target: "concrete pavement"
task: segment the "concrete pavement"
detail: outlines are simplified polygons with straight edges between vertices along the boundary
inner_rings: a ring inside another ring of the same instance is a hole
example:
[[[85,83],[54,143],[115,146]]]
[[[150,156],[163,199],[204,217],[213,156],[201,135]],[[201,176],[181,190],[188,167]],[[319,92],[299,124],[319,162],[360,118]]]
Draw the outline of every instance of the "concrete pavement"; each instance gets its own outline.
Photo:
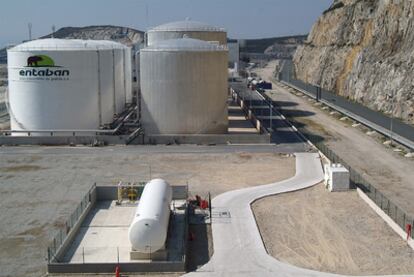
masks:
[[[212,230],[213,234],[214,254],[210,262],[205,265],[197,271],[187,274],[186,276],[276,276],[292,277],[303,276],[309,277],[320,276],[341,276],[336,274],[324,273],[300,268],[287,264],[283,263],[275,259],[268,254],[264,245],[251,208],[251,204],[258,199],[268,196],[303,189],[314,185],[322,181],[323,177],[323,173],[320,160],[317,154],[300,153],[296,155],[296,175],[290,179],[275,183],[262,186],[232,191],[222,194],[213,199],[212,204],[213,209],[212,213],[213,221]]]

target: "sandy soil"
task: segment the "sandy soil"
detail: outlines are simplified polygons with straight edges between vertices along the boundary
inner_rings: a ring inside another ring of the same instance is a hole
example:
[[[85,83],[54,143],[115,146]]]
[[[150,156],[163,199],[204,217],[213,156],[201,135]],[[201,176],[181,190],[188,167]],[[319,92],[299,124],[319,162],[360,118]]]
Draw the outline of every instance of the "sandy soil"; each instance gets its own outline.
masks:
[[[329,193],[321,184],[312,188],[300,191],[262,199],[253,204],[253,209],[268,252],[274,257],[282,261],[301,267],[320,271],[351,275],[396,274],[414,274],[414,251],[378,216],[359,197],[355,191],[336,193]]]
[[[63,147],[50,148],[40,147],[19,148],[17,153],[0,154],[0,228],[0,276],[38,276],[45,272],[47,246],[60,225],[64,222],[83,196],[94,182],[100,184],[121,181],[144,181],[150,178],[160,177],[165,179],[173,185],[189,184],[190,193],[206,197],[210,190],[213,196],[226,191],[249,186],[269,183],[280,178],[284,179],[294,175],[294,158],[272,153],[183,153],[137,152],[134,147],[77,148]],[[19,153],[26,148],[27,154]],[[42,149],[53,149],[47,151]]]
[[[365,132],[351,126],[351,121],[339,121],[338,117],[334,117],[306,98],[296,96],[278,84],[274,83],[274,90],[268,94],[283,107],[283,113],[293,117],[295,121],[305,125],[305,128],[309,130],[313,133],[322,137],[327,145],[352,167],[366,178],[371,183],[388,197],[396,204],[410,214],[414,215],[414,184],[412,181],[414,178],[414,159],[408,159],[379,143],[375,138],[368,136]],[[265,68],[255,71],[266,80],[271,80],[272,75],[275,65],[274,61],[267,64]]]

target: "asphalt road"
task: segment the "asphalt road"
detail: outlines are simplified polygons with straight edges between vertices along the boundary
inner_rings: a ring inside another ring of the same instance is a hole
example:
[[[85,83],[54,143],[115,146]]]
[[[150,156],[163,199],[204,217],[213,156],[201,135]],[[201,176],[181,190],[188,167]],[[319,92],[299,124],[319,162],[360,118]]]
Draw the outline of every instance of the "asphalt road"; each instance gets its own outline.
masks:
[[[407,139],[414,143],[414,126],[405,123],[398,119],[394,118],[393,119],[379,112],[370,109],[356,102],[352,102],[345,98],[323,89],[321,91],[321,98],[330,103],[346,110],[369,121],[390,131],[391,125],[391,121],[392,119],[392,132],[397,134],[402,137]],[[316,87],[298,80],[296,80],[291,77],[292,67],[293,66],[292,61],[286,60],[284,64],[283,71],[281,75],[284,82],[291,83],[300,88],[305,90],[316,97]]]

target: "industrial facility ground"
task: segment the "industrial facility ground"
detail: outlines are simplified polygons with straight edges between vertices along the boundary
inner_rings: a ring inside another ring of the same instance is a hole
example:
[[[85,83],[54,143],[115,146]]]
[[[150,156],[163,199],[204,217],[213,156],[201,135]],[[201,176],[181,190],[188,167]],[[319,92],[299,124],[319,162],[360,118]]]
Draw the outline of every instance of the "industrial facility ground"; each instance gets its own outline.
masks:
[[[293,176],[295,169],[295,159],[287,154],[279,154],[283,149],[272,146],[140,146],[122,147],[99,148],[83,147],[0,147],[0,205],[1,209],[0,220],[2,224],[0,240],[1,245],[0,254],[1,275],[26,276],[38,276],[46,272],[47,247],[53,237],[94,182],[101,184],[109,183],[113,184],[120,180],[125,181],[144,181],[157,177],[163,178],[173,185],[185,185],[188,181],[189,189],[192,195],[198,194],[205,199],[210,191],[213,197],[223,192],[240,188],[264,184]],[[195,238],[202,239],[202,235]]]
[[[326,190],[323,183],[310,188],[295,192],[282,194],[265,198],[257,201],[252,206],[264,243],[269,254],[279,260],[300,267],[320,271],[348,275],[378,275],[401,274],[414,274],[414,251],[359,197],[356,191],[333,193]]]
[[[145,259],[139,260],[135,260],[131,259],[130,254],[132,247],[128,237],[128,230],[130,225],[134,218],[136,209],[138,203],[122,202],[119,206],[114,199],[113,201],[99,201],[83,221],[80,228],[70,246],[60,262],[72,264],[83,263],[117,263],[146,262]],[[186,206],[185,200],[174,200],[171,204],[171,209],[174,213],[171,223],[174,226],[168,236],[168,244],[166,250],[169,256],[164,259],[167,261],[182,261],[182,249],[184,244],[183,239],[185,230],[184,217],[185,209],[176,209],[175,207]]]
[[[288,118],[293,118],[299,124],[303,126],[326,143],[331,149],[353,168],[357,171],[369,182],[395,203],[408,213],[414,215],[414,183],[411,181],[414,180],[414,159],[405,157],[391,148],[385,146],[376,139],[367,134],[367,130],[362,127],[352,127],[353,121],[350,120],[340,121],[341,116],[337,114],[332,114],[327,110],[322,110],[320,106],[306,97],[300,94],[298,96],[292,93],[286,88],[279,83],[273,82],[273,90],[267,93],[274,100],[274,104],[280,108],[282,113]],[[255,72],[265,80],[272,81],[275,67],[280,61],[271,61],[262,68],[256,68]]]

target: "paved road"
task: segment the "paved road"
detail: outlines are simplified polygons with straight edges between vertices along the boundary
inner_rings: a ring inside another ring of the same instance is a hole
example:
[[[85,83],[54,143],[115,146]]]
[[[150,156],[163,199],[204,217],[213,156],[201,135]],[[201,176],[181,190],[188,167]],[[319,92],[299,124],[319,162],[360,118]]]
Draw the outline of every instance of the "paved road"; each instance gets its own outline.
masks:
[[[391,119],[392,121],[392,132],[401,137],[402,137],[402,143],[411,148],[414,143],[414,126],[405,123],[398,119],[392,119],[384,114],[370,109],[358,103],[349,101],[348,99],[323,89],[321,91],[321,98],[328,103],[353,114],[367,121],[368,124],[372,123],[379,126],[378,131],[386,135],[390,135]],[[284,81],[304,90],[315,97],[316,97],[316,87],[298,80],[296,80],[291,77],[292,67],[293,66],[292,61],[286,60],[284,64],[282,73],[280,77]]]
[[[190,273],[184,276],[273,276],[294,277],[303,276],[307,277],[326,276],[341,276],[339,275],[319,272],[300,268],[287,264],[281,262],[268,255],[262,240],[250,205],[256,200],[271,195],[303,189],[314,185],[320,182],[323,178],[323,172],[321,166],[321,162],[317,154],[300,153],[296,155],[296,175],[288,180],[262,186],[232,191],[222,194],[214,198],[212,202],[213,225],[212,226],[214,250],[214,254],[210,262],[195,272]]]

